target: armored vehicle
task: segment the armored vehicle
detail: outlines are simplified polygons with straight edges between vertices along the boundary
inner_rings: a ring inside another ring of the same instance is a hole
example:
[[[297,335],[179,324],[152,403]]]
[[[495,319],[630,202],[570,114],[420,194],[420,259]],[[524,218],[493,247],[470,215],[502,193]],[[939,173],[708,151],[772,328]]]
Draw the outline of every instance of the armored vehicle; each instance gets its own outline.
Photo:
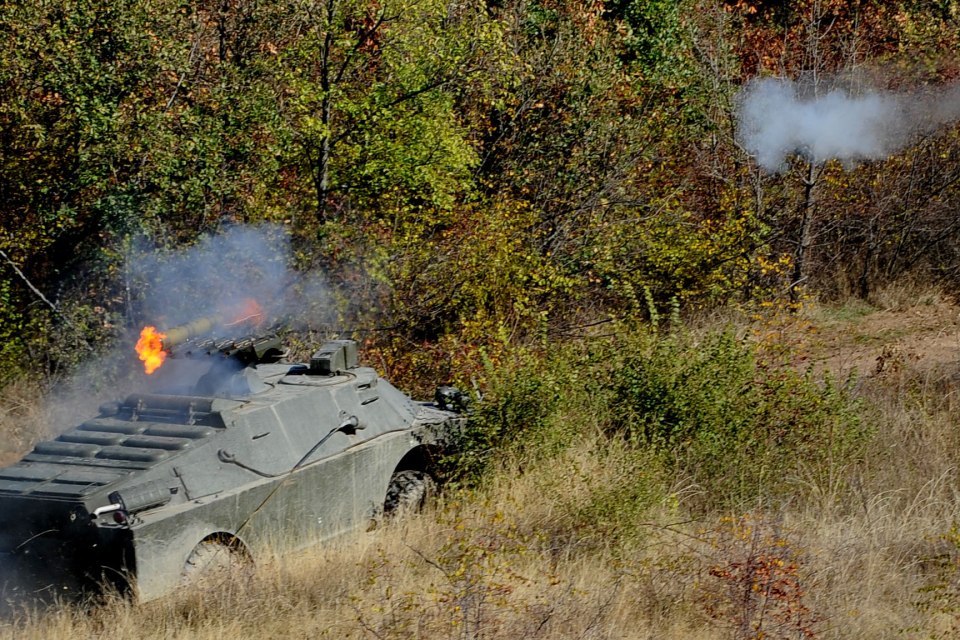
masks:
[[[371,369],[357,366],[357,343],[348,340],[326,342],[307,364],[277,362],[279,339],[246,339],[189,343],[186,355],[214,358],[212,369],[191,386],[138,394],[100,406],[100,415],[38,445],[19,462],[0,471],[0,583],[6,582],[6,596],[18,589],[76,593],[107,580],[133,592],[141,601],[153,599],[192,579],[212,564],[254,561],[264,552],[296,549],[364,527],[400,507],[421,502],[430,488],[429,463],[462,426],[463,415],[441,390],[435,402],[414,402]]]

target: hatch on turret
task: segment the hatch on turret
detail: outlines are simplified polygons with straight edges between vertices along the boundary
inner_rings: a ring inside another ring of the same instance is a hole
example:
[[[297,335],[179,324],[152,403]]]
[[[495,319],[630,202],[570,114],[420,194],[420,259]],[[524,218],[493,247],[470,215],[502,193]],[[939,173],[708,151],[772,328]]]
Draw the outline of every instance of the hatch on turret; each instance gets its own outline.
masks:
[[[338,375],[340,371],[345,371],[356,367],[358,363],[357,343],[353,340],[332,340],[326,342],[311,356],[309,370],[311,374],[331,376]]]

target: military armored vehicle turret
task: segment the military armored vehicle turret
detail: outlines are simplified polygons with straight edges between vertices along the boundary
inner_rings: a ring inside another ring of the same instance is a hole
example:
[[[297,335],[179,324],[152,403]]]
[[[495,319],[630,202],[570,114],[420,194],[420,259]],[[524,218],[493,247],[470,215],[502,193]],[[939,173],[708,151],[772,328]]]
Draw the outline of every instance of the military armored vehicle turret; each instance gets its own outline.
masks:
[[[439,393],[435,402],[414,402],[371,369],[357,366],[357,343],[347,340],[326,342],[307,364],[279,362],[279,339],[249,338],[179,344],[186,356],[214,358],[210,371],[190,386],[134,395],[102,405],[97,416],[36,447],[19,462],[0,471],[0,583],[6,582],[7,596],[17,589],[75,593],[107,580],[133,591],[142,602],[155,598],[194,578],[213,562],[255,561],[265,550],[294,550],[362,528],[404,505],[421,503],[430,488],[429,463],[461,427],[464,419],[449,394]]]

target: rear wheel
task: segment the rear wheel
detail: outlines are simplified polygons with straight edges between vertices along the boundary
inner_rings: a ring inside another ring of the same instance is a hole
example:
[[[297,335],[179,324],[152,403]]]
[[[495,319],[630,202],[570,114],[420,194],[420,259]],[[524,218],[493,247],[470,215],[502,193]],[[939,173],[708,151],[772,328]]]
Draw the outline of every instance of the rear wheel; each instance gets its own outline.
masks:
[[[252,573],[252,560],[243,548],[236,544],[232,544],[219,538],[211,538],[201,542],[195,547],[186,561],[181,576],[181,584],[205,588],[230,582],[245,581]]]
[[[384,505],[384,515],[387,520],[419,512],[430,498],[436,494],[436,484],[432,477],[426,472],[417,470],[404,470],[393,474],[388,488]]]

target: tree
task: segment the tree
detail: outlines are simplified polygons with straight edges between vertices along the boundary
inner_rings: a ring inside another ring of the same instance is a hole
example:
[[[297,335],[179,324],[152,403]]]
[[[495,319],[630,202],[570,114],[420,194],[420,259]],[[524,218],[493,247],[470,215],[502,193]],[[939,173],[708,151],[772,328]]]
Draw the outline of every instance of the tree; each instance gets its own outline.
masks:
[[[382,207],[384,194],[415,204],[449,207],[458,193],[465,192],[468,169],[476,157],[453,110],[454,97],[465,81],[483,69],[485,48],[497,25],[486,19],[479,4],[450,5],[432,0],[394,0],[375,4],[354,0],[323,0],[297,3],[290,27],[302,35],[282,53],[277,75],[284,94],[281,107],[295,145],[293,155],[313,185],[317,222],[328,222],[332,208],[358,207],[371,211]]]

